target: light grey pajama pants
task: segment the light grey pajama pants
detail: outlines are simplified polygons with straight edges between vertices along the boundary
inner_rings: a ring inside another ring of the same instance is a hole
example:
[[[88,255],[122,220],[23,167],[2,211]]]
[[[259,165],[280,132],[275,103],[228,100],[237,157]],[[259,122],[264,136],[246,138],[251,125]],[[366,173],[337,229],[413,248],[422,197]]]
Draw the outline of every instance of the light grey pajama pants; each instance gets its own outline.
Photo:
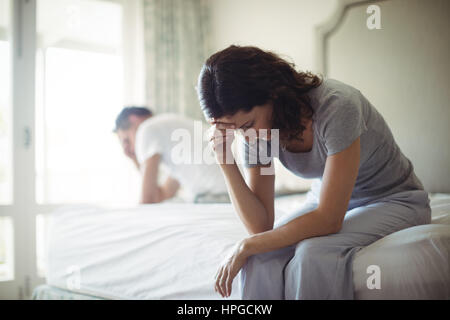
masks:
[[[430,223],[431,215],[428,193],[422,190],[413,190],[396,193],[371,202],[363,200],[357,202],[351,201],[341,229],[339,233],[306,239],[294,245],[270,252],[251,256],[240,272],[241,299],[350,299],[354,298],[352,267],[354,255],[357,251],[383,237],[399,230],[418,225]],[[309,191],[308,200],[301,209],[285,216],[275,223],[275,228],[282,225],[295,218],[313,210],[318,206],[317,198]]]

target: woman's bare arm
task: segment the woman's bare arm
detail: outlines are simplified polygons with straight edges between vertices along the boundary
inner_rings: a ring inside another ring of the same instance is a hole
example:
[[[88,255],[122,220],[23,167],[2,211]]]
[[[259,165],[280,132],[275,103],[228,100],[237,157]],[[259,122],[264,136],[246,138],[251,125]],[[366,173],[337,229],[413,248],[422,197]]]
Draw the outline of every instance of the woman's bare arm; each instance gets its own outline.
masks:
[[[320,202],[317,209],[296,218],[282,226],[273,230],[253,235],[243,241],[244,250],[248,256],[259,253],[267,252],[288,246],[297,243],[302,240],[313,237],[326,235],[339,232],[341,228],[358,172],[360,157],[360,141],[359,138],[349,147],[343,151],[327,158],[322,183],[320,198]]]
[[[234,160],[233,154],[231,150],[231,145],[234,138],[234,125],[222,123],[213,123],[213,133],[210,139],[218,162],[224,175],[228,191],[233,205],[249,234],[256,234],[272,229],[274,221],[274,175],[261,175],[259,170],[263,167],[258,167],[249,169],[249,184],[248,186]]]
[[[274,221],[274,185],[275,175],[260,175],[260,167],[249,168],[249,186],[245,181],[240,172],[237,164],[220,164],[224,174],[229,194],[234,207],[244,225],[250,234],[257,234],[272,229]]]

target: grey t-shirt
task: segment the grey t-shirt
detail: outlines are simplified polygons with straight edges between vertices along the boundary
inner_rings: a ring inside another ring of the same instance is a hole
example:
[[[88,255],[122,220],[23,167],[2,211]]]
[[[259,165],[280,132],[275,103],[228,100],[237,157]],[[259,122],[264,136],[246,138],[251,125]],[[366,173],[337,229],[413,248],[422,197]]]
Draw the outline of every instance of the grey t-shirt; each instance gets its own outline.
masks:
[[[423,185],[415,174],[412,163],[401,151],[395,141],[390,129],[381,115],[363,95],[360,91],[339,81],[331,79],[325,79],[320,86],[309,91],[311,105],[314,111],[312,126],[314,134],[312,151],[307,152],[293,153],[281,148],[278,149],[279,158],[282,164],[293,173],[303,178],[322,178],[327,157],[344,150],[360,136],[360,166],[351,199],[361,199],[372,200],[391,194],[407,190],[423,189]],[[270,145],[261,143],[252,144],[244,143],[244,166],[251,167],[262,163],[258,160],[256,165],[249,164],[249,159],[258,159],[258,145],[260,146],[259,152],[271,154]],[[250,158],[251,153],[256,158]]]

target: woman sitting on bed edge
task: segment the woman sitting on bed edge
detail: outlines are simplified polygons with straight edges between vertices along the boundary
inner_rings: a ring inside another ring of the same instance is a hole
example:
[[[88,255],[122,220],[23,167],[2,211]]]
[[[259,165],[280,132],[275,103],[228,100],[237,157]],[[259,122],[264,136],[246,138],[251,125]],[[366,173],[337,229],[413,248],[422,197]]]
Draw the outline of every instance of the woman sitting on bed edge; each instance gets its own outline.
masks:
[[[232,202],[240,218],[250,235],[236,245],[232,252],[217,270],[215,290],[224,297],[230,296],[233,280],[240,271],[241,299],[353,299],[352,267],[353,257],[358,250],[393,232],[416,225],[429,223],[431,216],[428,195],[414,172],[413,165],[401,152],[383,118],[359,90],[336,80],[322,80],[311,73],[297,72],[292,64],[269,52],[253,47],[231,46],[213,55],[205,62],[199,77],[198,94],[203,113],[216,130],[211,141],[225,178]],[[249,162],[249,155],[257,153],[257,146],[269,145],[271,134],[257,142],[244,140],[245,166],[248,171],[248,185],[242,176],[235,161],[225,161],[227,155],[232,157],[230,147],[236,129],[244,133],[251,129],[258,133],[279,128],[279,159],[287,169],[304,178],[320,178],[320,184],[314,185],[308,195],[308,200],[300,209],[274,222],[274,174],[265,175],[261,169],[270,165],[257,159],[256,163]]]

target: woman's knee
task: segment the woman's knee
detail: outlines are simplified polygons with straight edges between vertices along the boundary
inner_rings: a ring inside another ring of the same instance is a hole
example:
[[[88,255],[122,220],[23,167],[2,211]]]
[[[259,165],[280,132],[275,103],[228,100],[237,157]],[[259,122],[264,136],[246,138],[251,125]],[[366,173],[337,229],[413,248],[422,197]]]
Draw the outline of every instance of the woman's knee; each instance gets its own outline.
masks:
[[[251,271],[259,273],[260,272],[264,272],[264,273],[277,270],[284,267],[288,261],[292,258],[295,249],[294,245],[289,247],[284,248],[277,250],[258,254],[250,256],[247,260],[246,264],[243,266],[244,272]]]
[[[295,249],[294,247],[288,247],[280,250],[254,255],[249,257],[241,270],[240,277],[241,299],[282,299],[284,294],[283,270],[288,262],[292,257]]]
[[[313,299],[318,297],[323,300],[326,296],[320,292],[324,288],[317,288],[317,283],[321,281],[323,277],[327,275],[325,271],[330,262],[322,259],[327,259],[325,253],[327,247],[322,239],[318,237],[303,240],[297,244],[294,255],[284,271],[285,285],[285,298],[290,300],[293,299]]]
[[[418,215],[417,213],[418,219],[418,225],[429,224],[431,223],[431,208],[428,206],[419,211],[418,209]]]
[[[322,257],[326,246],[326,240],[329,240],[322,237],[316,237],[303,240],[296,245],[295,252],[293,259],[296,263],[301,263],[308,262],[309,264],[313,263]]]

